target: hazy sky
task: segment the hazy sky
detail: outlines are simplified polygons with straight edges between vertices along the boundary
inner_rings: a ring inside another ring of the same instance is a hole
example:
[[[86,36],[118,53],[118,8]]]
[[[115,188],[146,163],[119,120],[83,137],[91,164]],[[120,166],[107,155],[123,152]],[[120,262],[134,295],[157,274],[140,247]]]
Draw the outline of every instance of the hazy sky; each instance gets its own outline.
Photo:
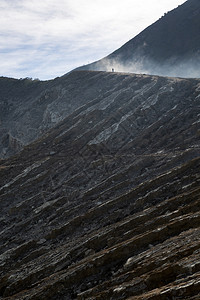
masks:
[[[92,62],[109,54],[121,46],[159,18],[166,12],[185,2],[185,0],[0,0],[0,76],[6,76],[18,78],[29,77],[44,79],[48,79],[60,76],[78,66]]]

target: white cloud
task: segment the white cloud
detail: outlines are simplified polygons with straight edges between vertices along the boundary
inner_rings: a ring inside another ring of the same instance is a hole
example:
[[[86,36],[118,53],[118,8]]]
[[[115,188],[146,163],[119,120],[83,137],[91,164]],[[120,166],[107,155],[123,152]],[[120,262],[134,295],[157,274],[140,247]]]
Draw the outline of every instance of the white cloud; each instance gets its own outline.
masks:
[[[185,2],[181,0],[97,0],[42,0],[0,0],[0,59],[1,75],[15,77],[38,77],[42,79],[52,78],[61,75],[78,66],[102,58],[115,50],[157,19],[166,12]]]

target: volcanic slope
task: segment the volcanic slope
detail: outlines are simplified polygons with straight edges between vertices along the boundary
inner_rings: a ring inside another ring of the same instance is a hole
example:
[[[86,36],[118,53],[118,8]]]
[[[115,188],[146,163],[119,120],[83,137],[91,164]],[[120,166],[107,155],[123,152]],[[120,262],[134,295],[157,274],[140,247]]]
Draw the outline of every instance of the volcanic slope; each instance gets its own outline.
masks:
[[[167,13],[161,18],[114,52],[103,59],[85,66],[82,66],[81,69],[90,70],[110,70],[113,68],[117,71],[122,71],[140,73],[155,74],[169,76],[194,77],[200,77],[200,0],[189,0],[175,9]]]
[[[67,76],[73,76],[75,89],[79,94],[79,88],[76,84],[85,80],[99,83],[98,89],[102,90],[101,82],[105,82],[108,90],[91,99],[75,110],[70,115],[44,136],[26,147],[14,157],[0,161],[0,207],[1,211],[0,222],[1,229],[0,250],[0,299],[171,299],[200,299],[200,184],[200,158],[199,154],[200,144],[200,79],[167,78],[155,76],[82,71],[76,71]],[[94,87],[88,84],[88,96]]]
[[[1,126],[0,131],[0,158],[8,157],[23,149],[24,146],[37,139],[41,136],[48,130],[64,119],[79,107],[96,98],[101,94],[103,95],[110,92],[113,88],[111,84],[106,82],[106,76],[102,76],[96,79],[95,76],[90,76],[90,73],[85,73],[80,76],[76,73],[71,73],[70,76],[66,75],[56,79],[47,81],[32,80],[28,78],[19,80],[5,77],[0,77],[0,122]],[[117,77],[113,77],[113,86],[117,85],[119,81]]]
[[[82,77],[73,79],[73,75],[66,75],[52,80],[43,82],[38,80],[31,80],[27,78],[19,80],[10,78],[0,77],[0,157],[5,158],[10,156],[23,149],[24,146],[37,139],[41,136],[48,130],[64,119],[80,106],[85,105],[87,101],[97,98],[99,94],[106,94],[111,87],[106,84],[103,77],[101,78],[102,82],[91,79],[82,81]],[[113,68],[117,71],[122,71],[138,73],[158,74],[169,76],[200,77],[200,0],[189,0],[182,5],[167,14],[117,50],[104,59],[89,65],[84,66],[78,69],[95,70],[102,70],[109,71]],[[117,84],[115,76],[113,79],[113,85]]]

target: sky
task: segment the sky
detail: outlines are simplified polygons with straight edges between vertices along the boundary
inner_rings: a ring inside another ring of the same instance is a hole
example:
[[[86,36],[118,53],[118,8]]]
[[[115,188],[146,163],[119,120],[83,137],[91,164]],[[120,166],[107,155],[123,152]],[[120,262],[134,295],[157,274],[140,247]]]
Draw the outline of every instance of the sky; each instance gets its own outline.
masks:
[[[120,47],[169,11],[184,3],[186,0],[0,0],[0,76],[4,76],[18,78],[30,77],[34,79],[46,80],[61,76],[77,67],[93,62],[106,56]]]

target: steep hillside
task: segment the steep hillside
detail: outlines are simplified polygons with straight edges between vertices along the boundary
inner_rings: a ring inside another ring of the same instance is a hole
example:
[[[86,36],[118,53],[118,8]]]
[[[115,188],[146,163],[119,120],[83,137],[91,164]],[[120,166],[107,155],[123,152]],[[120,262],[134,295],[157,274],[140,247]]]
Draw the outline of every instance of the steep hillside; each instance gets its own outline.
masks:
[[[0,157],[5,158],[11,156],[21,150],[26,145],[40,137],[48,130],[64,119],[80,106],[94,99],[98,99],[100,94],[110,93],[113,87],[105,82],[105,76],[101,77],[88,77],[88,73],[79,77],[73,73],[69,77],[68,74],[54,80],[44,82],[37,80],[24,79],[19,80],[1,77],[0,82]],[[97,62],[78,68],[84,70],[102,70],[111,71],[112,67],[116,71],[122,71],[138,73],[157,74],[169,76],[194,77],[200,77],[200,0],[188,0],[182,5],[167,14],[124,45],[109,56]],[[113,76],[113,86],[118,85],[118,77]]]
[[[110,70],[113,68],[117,71],[121,71],[141,73],[156,74],[168,76],[195,77],[200,77],[200,0],[189,0],[177,8],[167,13],[159,20],[147,28],[120,48],[105,58],[94,63],[81,67],[81,69],[90,70]]]
[[[113,86],[117,86],[120,80],[117,76],[112,78],[112,82],[107,83],[107,76],[93,76],[89,73],[74,73],[46,82],[35,80],[26,79],[20,80],[1,77],[0,80],[0,122],[1,126],[0,131],[0,157],[4,158],[14,154],[20,150],[26,145],[40,137],[48,130],[64,119],[79,107],[106,94],[112,93]]]
[[[0,222],[1,229],[0,250],[0,299],[161,299],[200,299],[200,266],[199,262],[200,246],[200,213],[199,209],[200,189],[200,129],[199,125],[200,107],[200,79],[167,78],[155,76],[82,71],[76,71],[63,78],[63,89],[67,90],[71,87],[72,99],[79,99],[79,107],[75,109],[60,123],[35,142],[25,147],[23,151],[9,159],[0,161],[0,207],[1,211]]]

